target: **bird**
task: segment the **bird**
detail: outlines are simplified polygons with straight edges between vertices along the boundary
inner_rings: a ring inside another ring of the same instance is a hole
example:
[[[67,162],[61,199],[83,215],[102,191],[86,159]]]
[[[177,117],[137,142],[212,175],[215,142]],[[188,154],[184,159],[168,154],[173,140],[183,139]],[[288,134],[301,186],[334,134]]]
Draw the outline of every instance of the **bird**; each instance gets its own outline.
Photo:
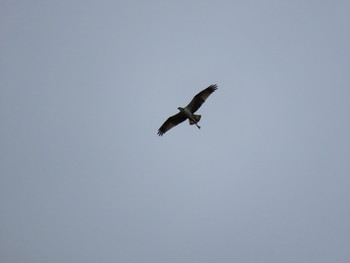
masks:
[[[199,130],[201,128],[198,124],[201,118],[201,115],[198,115],[194,114],[201,106],[210,95],[216,90],[217,90],[217,86],[218,85],[215,84],[211,85],[194,96],[190,103],[184,108],[180,107],[178,107],[179,112],[176,114],[168,118],[158,130],[158,135],[160,136],[164,135],[167,131],[179,124],[187,119],[189,119],[189,124],[191,125],[195,124]]]

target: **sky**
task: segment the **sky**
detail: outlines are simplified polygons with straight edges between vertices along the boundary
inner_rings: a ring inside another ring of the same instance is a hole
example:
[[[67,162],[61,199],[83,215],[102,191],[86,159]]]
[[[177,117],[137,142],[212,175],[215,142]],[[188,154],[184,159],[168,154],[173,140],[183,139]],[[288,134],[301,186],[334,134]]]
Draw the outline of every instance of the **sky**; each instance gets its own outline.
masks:
[[[65,1],[12,1],[2,0],[0,7],[0,262],[5,263],[117,262],[121,263],[234,262],[251,263],[328,262],[347,263],[350,259],[350,161],[349,119],[350,107],[350,64],[350,1],[159,1]],[[199,129],[184,122],[159,137],[156,131],[168,117],[178,112],[177,107],[185,107],[193,96],[211,84],[218,84],[218,90],[212,94],[197,112],[202,115]]]

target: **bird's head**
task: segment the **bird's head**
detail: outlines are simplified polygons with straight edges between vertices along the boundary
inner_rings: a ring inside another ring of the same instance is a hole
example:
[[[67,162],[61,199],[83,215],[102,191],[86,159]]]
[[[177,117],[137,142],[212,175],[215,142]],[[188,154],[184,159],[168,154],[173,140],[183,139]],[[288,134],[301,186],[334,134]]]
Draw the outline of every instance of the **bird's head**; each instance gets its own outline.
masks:
[[[179,109],[182,113],[184,110],[182,107],[178,107],[178,111]]]

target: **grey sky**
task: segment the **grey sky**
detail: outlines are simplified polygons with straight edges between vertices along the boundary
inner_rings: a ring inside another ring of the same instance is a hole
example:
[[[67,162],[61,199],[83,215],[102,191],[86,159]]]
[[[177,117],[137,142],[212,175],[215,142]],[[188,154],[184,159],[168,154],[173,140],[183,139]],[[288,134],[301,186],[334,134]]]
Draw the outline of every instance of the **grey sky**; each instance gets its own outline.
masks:
[[[120,263],[147,262],[209,262],[309,262],[349,262],[350,258],[350,162],[349,120],[350,80],[349,1],[1,1],[0,12],[0,262],[7,263],[116,262]],[[184,122],[161,137],[156,136],[157,130],[167,117],[178,112],[177,107],[186,105],[196,93],[216,82],[218,89],[197,112],[202,115],[201,130]]]

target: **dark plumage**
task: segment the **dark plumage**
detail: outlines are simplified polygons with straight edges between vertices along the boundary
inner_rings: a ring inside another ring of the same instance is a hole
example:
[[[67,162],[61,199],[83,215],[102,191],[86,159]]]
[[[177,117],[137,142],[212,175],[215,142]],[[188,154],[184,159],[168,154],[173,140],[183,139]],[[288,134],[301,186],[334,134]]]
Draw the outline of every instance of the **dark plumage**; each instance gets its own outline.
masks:
[[[217,90],[217,85],[215,84],[210,86],[199,93],[195,96],[194,97],[188,105],[184,108],[179,107],[180,112],[168,118],[164,123],[158,130],[158,135],[161,136],[166,132],[180,123],[186,120],[187,119],[189,119],[190,125],[191,125],[195,124],[199,129],[201,127],[196,123],[198,123],[201,117],[201,115],[196,115],[194,114],[201,106],[210,95],[212,93],[216,90]]]

